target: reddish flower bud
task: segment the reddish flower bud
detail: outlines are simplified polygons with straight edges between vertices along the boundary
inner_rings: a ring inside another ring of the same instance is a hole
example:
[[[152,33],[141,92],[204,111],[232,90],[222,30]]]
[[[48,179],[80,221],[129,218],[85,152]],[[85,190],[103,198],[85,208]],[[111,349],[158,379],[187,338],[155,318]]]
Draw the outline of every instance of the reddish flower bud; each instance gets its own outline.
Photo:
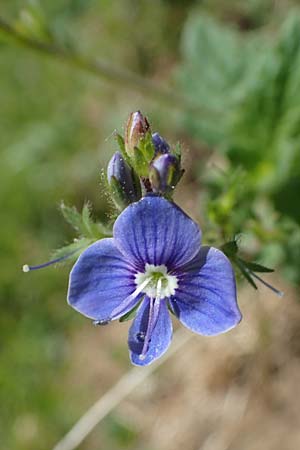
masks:
[[[150,129],[150,126],[146,117],[145,118],[139,110],[130,114],[126,125],[125,132],[125,148],[128,155],[132,157],[134,154],[134,148],[139,147],[140,141],[144,139],[147,133]]]

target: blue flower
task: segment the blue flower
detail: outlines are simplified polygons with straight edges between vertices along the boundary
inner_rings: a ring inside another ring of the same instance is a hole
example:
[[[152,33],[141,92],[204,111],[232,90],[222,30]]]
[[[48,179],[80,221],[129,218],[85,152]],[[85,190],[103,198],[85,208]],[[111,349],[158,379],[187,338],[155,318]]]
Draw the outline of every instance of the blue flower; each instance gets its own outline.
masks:
[[[231,264],[225,255],[219,250],[212,247],[201,246],[201,232],[196,223],[174,204],[161,197],[152,195],[128,206],[115,222],[112,238],[103,239],[93,244],[82,253],[71,271],[68,295],[68,301],[71,306],[84,315],[103,324],[120,318],[138,306],[136,315],[130,328],[128,342],[131,360],[135,365],[147,365],[162,355],[168,348],[172,335],[172,323],[169,310],[173,312],[184,325],[195,332],[204,335],[214,335],[227,331],[237,325],[242,317],[237,305],[235,279]]]

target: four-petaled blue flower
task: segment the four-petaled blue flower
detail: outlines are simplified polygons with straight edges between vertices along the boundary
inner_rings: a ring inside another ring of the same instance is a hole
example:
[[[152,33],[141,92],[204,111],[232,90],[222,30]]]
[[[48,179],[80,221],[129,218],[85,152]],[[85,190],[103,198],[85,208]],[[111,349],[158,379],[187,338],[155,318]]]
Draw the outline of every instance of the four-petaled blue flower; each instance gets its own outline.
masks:
[[[170,343],[172,335],[172,323],[169,308],[186,327],[197,333],[204,335],[215,335],[229,330],[239,323],[241,315],[237,305],[235,279],[231,264],[225,255],[219,250],[213,247],[201,246],[201,232],[196,223],[174,204],[161,197],[150,195],[127,207],[116,220],[113,231],[113,238],[103,239],[93,244],[82,253],[71,271],[68,295],[68,303],[79,312],[90,318],[103,323],[120,318],[137,306],[137,312],[129,331],[128,343],[132,362],[137,365],[146,365],[152,362],[166,351]]]

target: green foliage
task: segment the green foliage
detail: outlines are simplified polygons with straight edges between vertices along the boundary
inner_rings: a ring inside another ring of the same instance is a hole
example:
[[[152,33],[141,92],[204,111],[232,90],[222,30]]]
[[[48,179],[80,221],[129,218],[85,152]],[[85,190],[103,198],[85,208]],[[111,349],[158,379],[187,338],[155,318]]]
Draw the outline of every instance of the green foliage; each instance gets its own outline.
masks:
[[[139,108],[145,109],[162,132],[176,140],[178,130],[173,130],[172,113],[161,107],[154,114],[152,104],[144,99],[95,80],[62,64],[13,45],[1,36],[0,47],[1,119],[0,123],[1,181],[0,289],[1,309],[0,326],[1,336],[0,403],[6,406],[1,410],[0,429],[2,448],[14,450],[41,450],[51,448],[73,424],[87,405],[86,393],[91,386],[82,385],[83,399],[72,388],[68,375],[72,370],[74,354],[73,341],[82,330],[83,321],[68,309],[65,301],[69,268],[49,269],[25,275],[20,271],[23,264],[44,261],[51,250],[67,242],[71,243],[56,251],[53,257],[61,257],[74,251],[74,258],[90,243],[111,233],[102,224],[113,218],[104,194],[96,188],[100,171],[115,149],[113,141],[107,139],[128,113]],[[192,1],[185,2],[166,0],[125,0],[121,2],[86,0],[25,2],[21,0],[12,0],[1,3],[1,13],[27,35],[50,42],[57,41],[65,48],[79,47],[84,54],[94,55],[143,74],[155,75],[156,81],[171,83],[168,74],[178,59],[177,47],[182,22],[189,13],[184,33],[182,49],[184,59],[178,74],[181,84],[179,89],[201,105],[211,108],[217,114],[203,119],[190,114],[178,119],[185,132],[183,141],[190,134],[223,152],[220,170],[210,170],[204,178],[203,160],[193,166],[206,185],[205,202],[209,213],[208,222],[204,224],[206,241],[213,243],[227,242],[237,235],[241,236],[239,245],[245,258],[260,262],[248,264],[249,270],[257,270],[263,264],[274,266],[281,264],[281,272],[293,281],[299,281],[300,254],[299,157],[299,20],[297,11],[292,13],[280,32],[276,27],[244,33],[237,31],[244,13],[256,27],[272,19],[270,1],[215,0],[202,2],[206,11],[235,24],[235,28],[220,23],[211,16],[198,15],[190,8]],[[82,449],[136,448],[136,438],[130,427],[113,418],[104,423],[105,428],[99,439],[81,445]],[[75,230],[76,238],[57,213],[56,206],[62,199],[75,207],[62,206],[65,217]],[[100,222],[91,220],[87,199],[91,199]],[[80,368],[76,366],[76,384],[81,378]],[[111,353],[124,352],[112,344]],[[102,435],[106,436],[108,444],[102,442]]]
[[[269,262],[268,249],[271,236],[279,242],[281,255],[278,260],[285,266],[292,265],[298,257],[298,249],[286,250],[290,235],[285,233],[285,216],[289,216],[294,235],[299,232],[300,216],[296,193],[299,189],[300,167],[300,11],[292,10],[274,39],[269,39],[268,30],[255,34],[244,34],[228,26],[222,25],[211,17],[193,14],[186,24],[182,47],[184,62],[178,73],[178,79],[185,93],[201,104],[211,106],[218,114],[218,121],[208,115],[201,121],[191,114],[185,115],[185,125],[192,134],[223,152],[228,160],[224,177],[221,173],[211,173],[207,182],[207,206],[211,223],[223,229],[227,238],[243,232],[250,232],[254,238],[260,242],[260,249]],[[300,270],[297,275],[293,277],[294,281],[300,280]],[[272,235],[266,236],[272,228]]]
[[[130,423],[130,425],[116,416],[110,415],[106,421],[107,427],[107,439],[110,439],[107,443],[107,449],[111,446],[116,445],[120,446],[120,448],[128,448],[135,444],[136,439],[137,437],[137,433]]]
[[[85,203],[80,214],[75,207],[66,206],[62,201],[60,209],[64,218],[72,227],[75,230],[79,237],[74,239],[72,243],[64,246],[53,252],[53,259],[61,259],[70,262],[76,260],[82,251],[94,242],[105,237],[109,237],[112,236],[112,231],[100,222],[94,222],[91,215],[91,207],[89,202]]]
[[[36,38],[44,42],[53,42],[53,36],[51,31],[49,27],[43,10],[37,1],[30,1],[25,7],[20,10],[19,17],[15,22],[15,26],[17,30],[25,36],[32,38]]]
[[[155,149],[152,140],[151,132],[147,132],[144,137],[140,139],[138,146],[135,146],[130,156],[128,156],[130,164],[138,175],[141,177],[148,177],[149,171],[149,165],[154,156]]]
[[[197,119],[189,116],[187,120],[189,128],[201,138],[226,150],[231,161],[236,165],[240,165],[252,171],[252,180],[261,189],[272,191],[278,190],[292,177],[296,177],[300,171],[299,133],[300,113],[299,103],[300,27],[300,14],[297,10],[292,12],[283,25],[274,45],[265,33],[255,36],[242,36],[236,30],[220,25],[210,17],[194,16],[187,23],[183,40],[183,49],[185,64],[179,74],[184,90],[198,101],[215,109],[219,114],[219,121],[208,119],[199,125]]]
[[[61,211],[65,219],[73,228],[77,232],[80,237],[87,238],[93,241],[106,237],[111,236],[111,230],[100,222],[94,222],[92,218],[91,211],[91,206],[89,202],[86,202],[84,205],[81,213],[79,213],[75,207],[66,206],[62,201],[60,207]]]
[[[80,415],[87,404],[86,391],[91,387],[82,385],[84,399],[73,389],[68,377],[73,367],[74,350],[72,343],[86,322],[71,312],[66,303],[66,297],[69,266],[59,265],[27,274],[22,273],[21,268],[24,263],[35,264],[46,260],[51,251],[67,242],[72,243],[54,252],[53,257],[61,257],[76,250],[71,259],[76,258],[82,249],[96,239],[109,235],[109,230],[102,226],[113,218],[104,187],[98,188],[100,171],[115,150],[113,139],[107,139],[116,126],[120,126],[128,113],[146,105],[144,100],[104,83],[98,83],[92,78],[61,63],[16,45],[13,40],[5,39],[0,35],[0,92],[1,114],[0,127],[1,227],[0,244],[1,250],[0,297],[1,309],[0,326],[1,342],[0,401],[5,407],[1,409],[0,420],[1,447],[12,450],[40,450],[52,448]],[[27,36],[44,40],[48,43],[57,42],[64,48],[71,48],[75,44],[83,54],[106,58],[113,63],[130,67],[145,74],[156,72],[161,60],[170,61],[175,57],[178,32],[167,19],[169,9],[160,1],[155,1],[155,8],[148,0],[119,2],[87,0],[42,0],[38,3],[19,0],[1,1],[1,16],[15,25]],[[99,448],[119,448],[134,441],[133,437],[129,439],[114,427],[107,447],[98,440],[95,445]],[[75,228],[74,233],[57,212],[57,206],[63,198],[67,205],[75,205],[77,210],[64,206],[64,213]],[[91,221],[88,207],[82,208],[87,198],[92,202],[97,222]],[[175,10],[170,6],[179,24],[185,13],[179,14],[181,7]],[[82,448],[93,448],[88,444],[83,444]],[[76,374],[76,380],[81,379],[81,373]],[[126,368],[126,357],[122,363]]]
[[[239,99],[244,85],[247,81],[251,67],[252,58],[255,53],[258,63],[260,59],[260,51],[255,44],[255,40],[241,40],[237,31],[228,27],[221,25],[209,16],[193,14],[186,23],[182,39],[182,51],[184,59],[184,63],[177,75],[179,81],[187,95],[204,106],[218,114],[218,120],[209,116],[200,121],[195,117],[188,115],[186,119],[186,125],[191,132],[211,145],[226,145],[228,138],[228,129],[232,110]]]

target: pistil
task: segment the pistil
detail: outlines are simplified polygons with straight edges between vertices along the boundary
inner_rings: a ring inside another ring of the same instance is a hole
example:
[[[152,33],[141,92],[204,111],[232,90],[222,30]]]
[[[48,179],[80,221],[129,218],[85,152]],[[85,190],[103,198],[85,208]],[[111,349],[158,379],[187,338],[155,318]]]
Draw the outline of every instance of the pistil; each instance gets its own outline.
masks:
[[[80,249],[76,249],[75,251],[68,253],[68,254],[58,258],[54,259],[42,264],[34,266],[31,266],[27,264],[23,265],[22,269],[24,273],[26,273],[30,271],[36,270],[48,267],[48,266],[53,265],[57,263],[59,263],[69,258],[75,254],[76,253],[80,251]]]

